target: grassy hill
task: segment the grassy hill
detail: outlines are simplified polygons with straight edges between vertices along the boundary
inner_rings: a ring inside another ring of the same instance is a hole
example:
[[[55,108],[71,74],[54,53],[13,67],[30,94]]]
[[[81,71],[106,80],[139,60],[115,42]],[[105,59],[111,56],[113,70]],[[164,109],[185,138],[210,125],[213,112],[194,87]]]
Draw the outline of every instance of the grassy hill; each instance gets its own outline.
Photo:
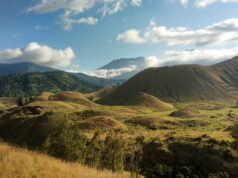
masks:
[[[92,101],[96,101],[101,99],[107,96],[114,91],[117,87],[113,87],[113,86],[111,87],[107,87],[94,92],[86,93],[85,95],[88,99]]]
[[[135,95],[135,96],[128,100],[127,105],[138,106],[146,107],[160,111],[170,110],[174,108],[173,105],[162,101],[159,99],[151,95],[141,92],[140,92]]]
[[[203,66],[197,65],[182,65],[178,66],[155,68],[150,68],[146,70],[141,72],[132,78],[122,85],[117,89],[100,101],[102,103],[112,105],[117,105],[124,104],[133,97],[140,92],[143,92],[152,95],[165,101],[178,101],[207,100],[222,99],[231,97],[230,89],[222,79],[214,73],[213,73],[211,69]]]
[[[98,86],[80,79],[80,78],[77,77],[65,72],[58,71],[56,72],[33,73],[18,74],[14,74],[0,77],[0,96],[17,96],[24,95],[22,96],[28,95],[26,96],[38,95],[43,92],[45,91],[49,92],[72,91],[76,91],[87,92],[94,91],[100,88]]]
[[[95,169],[89,168],[76,163],[69,163],[41,154],[25,150],[19,148],[15,148],[5,144],[0,143],[0,177],[9,178],[19,177],[26,178],[34,177],[55,178],[63,177],[72,178],[118,178],[122,178],[130,177],[126,175],[114,174],[108,171],[99,171]]]
[[[238,88],[238,57],[234,57],[233,59],[222,62],[211,66],[210,67],[218,76],[228,84],[233,87]]]

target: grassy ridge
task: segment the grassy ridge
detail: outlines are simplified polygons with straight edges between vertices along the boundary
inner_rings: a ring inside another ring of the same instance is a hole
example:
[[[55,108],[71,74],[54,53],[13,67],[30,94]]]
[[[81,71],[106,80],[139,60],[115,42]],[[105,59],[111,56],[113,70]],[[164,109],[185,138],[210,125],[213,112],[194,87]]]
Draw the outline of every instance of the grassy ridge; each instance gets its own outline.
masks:
[[[114,178],[125,178],[130,176],[124,175],[120,175],[114,174],[108,171],[100,171],[86,167],[76,163],[69,163],[41,154],[17,148],[12,147],[5,144],[0,144],[0,177],[9,178],[19,177],[30,178],[34,177],[55,178],[63,177],[68,178]]]

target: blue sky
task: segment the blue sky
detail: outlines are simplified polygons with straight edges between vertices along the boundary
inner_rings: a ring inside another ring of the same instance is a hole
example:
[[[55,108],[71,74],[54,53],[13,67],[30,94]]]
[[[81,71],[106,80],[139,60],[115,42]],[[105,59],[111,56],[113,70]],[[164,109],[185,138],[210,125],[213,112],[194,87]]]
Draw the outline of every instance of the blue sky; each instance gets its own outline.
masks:
[[[216,0],[212,3],[208,5],[209,0],[189,0],[188,4],[184,4],[179,0],[89,0],[58,0],[58,2],[68,1],[67,3],[55,4],[56,0],[0,0],[0,61],[7,62],[13,62],[26,59],[34,62],[34,54],[37,63],[63,69],[84,71],[97,69],[107,63],[114,59],[125,57],[134,57],[141,56],[153,58],[153,61],[157,60],[157,65],[163,63],[163,60],[176,60],[167,55],[175,53],[181,55],[192,50],[197,50],[196,57],[204,50],[225,50],[226,57],[222,54],[213,58],[220,60],[233,55],[237,52],[238,34],[238,1],[229,2],[224,2],[221,0]],[[208,27],[213,26],[218,23],[221,26],[226,26],[222,30],[218,30],[216,25],[210,32]],[[206,30],[206,33],[215,33],[209,36],[202,35],[199,30]],[[45,48],[37,52],[28,54],[29,49],[37,49]],[[205,42],[200,40],[202,38],[210,40]],[[63,62],[59,60],[67,60],[69,61]],[[41,56],[41,52],[46,54]],[[165,29],[160,28],[164,25]]]

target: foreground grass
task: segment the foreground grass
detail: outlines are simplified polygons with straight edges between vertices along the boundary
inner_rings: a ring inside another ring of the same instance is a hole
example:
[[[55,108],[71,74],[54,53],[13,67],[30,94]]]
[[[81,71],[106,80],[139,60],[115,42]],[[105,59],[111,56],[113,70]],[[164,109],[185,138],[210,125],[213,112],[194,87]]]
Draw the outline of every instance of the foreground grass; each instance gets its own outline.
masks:
[[[60,178],[58,177],[70,178],[125,178],[130,176],[124,175],[116,174],[106,171],[101,171],[83,166],[79,164],[73,163],[67,163],[48,156],[21,149],[12,147],[1,143],[0,146],[0,178],[19,178],[17,177],[25,178],[36,178],[40,177],[49,178]]]

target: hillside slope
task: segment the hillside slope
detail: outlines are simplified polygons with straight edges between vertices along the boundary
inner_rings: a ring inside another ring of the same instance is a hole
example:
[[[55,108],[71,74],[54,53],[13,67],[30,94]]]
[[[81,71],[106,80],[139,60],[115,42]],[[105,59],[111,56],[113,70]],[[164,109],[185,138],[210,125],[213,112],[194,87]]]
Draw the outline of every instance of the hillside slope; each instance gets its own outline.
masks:
[[[233,87],[238,88],[238,56],[230,60],[225,61],[211,66],[210,67],[218,76],[228,84]]]
[[[108,171],[101,171],[83,166],[79,164],[73,163],[67,163],[48,156],[36,153],[21,149],[19,149],[0,143],[0,177],[8,178],[19,177],[25,177],[23,178],[32,177],[57,178],[61,177],[74,178],[80,178],[78,177],[87,178],[125,178],[129,176],[123,175],[114,174]]]
[[[141,72],[129,80],[109,95],[100,101],[102,103],[112,105],[125,104],[129,99],[137,94],[137,93],[142,92],[152,95],[161,99],[165,101],[172,101],[199,100],[210,100],[220,98],[220,99],[232,97],[228,90],[230,90],[221,78],[212,72],[212,70],[206,67],[198,65],[182,65],[178,66],[168,67],[154,68],[150,68],[146,70]]]
[[[126,104],[127,105],[131,105],[144,107],[148,107],[152,109],[154,109],[160,111],[170,110],[174,108],[172,104],[166,103],[155,97],[151,95],[141,92],[139,92],[129,100]]]
[[[80,79],[70,74],[65,72],[58,71],[56,72],[34,73],[16,74],[4,76],[0,77],[0,96],[13,96],[28,95],[26,96],[38,95],[43,92],[45,91],[49,92],[70,91],[74,91],[87,92],[94,91],[100,88],[98,86]]]

